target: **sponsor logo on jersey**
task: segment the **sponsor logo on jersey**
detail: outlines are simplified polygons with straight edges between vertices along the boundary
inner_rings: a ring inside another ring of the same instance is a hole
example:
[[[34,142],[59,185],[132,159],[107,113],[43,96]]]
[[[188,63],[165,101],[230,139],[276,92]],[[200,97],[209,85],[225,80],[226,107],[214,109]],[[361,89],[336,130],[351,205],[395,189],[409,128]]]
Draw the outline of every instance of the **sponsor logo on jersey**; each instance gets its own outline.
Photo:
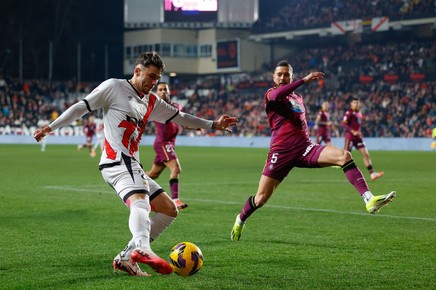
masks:
[[[308,156],[307,155],[315,145],[316,144],[310,144],[306,149],[304,153],[303,154],[304,157]]]
[[[303,113],[305,111],[304,107],[301,103],[296,100],[292,98],[289,98],[288,101],[288,105],[291,110],[297,113]]]

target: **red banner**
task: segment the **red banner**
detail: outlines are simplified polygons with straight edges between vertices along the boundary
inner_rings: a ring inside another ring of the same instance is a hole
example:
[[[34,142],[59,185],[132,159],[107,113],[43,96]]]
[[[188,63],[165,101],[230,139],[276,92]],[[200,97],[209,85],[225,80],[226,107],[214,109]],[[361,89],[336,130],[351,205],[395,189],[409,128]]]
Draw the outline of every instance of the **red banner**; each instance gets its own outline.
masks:
[[[426,74],[410,74],[409,76],[412,81],[421,82],[423,79],[424,81],[425,75]]]
[[[373,77],[372,76],[362,75],[359,77],[359,81],[362,83],[369,83],[373,81]]]
[[[390,75],[384,75],[384,80],[387,82],[393,83],[398,81],[399,76],[398,75],[394,75],[392,74]]]

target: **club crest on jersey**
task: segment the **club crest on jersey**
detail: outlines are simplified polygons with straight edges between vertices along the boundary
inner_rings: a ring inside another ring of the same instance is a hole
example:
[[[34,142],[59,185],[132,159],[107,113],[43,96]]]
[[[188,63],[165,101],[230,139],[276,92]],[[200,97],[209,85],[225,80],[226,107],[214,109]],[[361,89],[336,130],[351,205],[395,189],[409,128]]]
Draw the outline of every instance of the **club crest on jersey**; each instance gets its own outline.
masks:
[[[292,98],[288,98],[287,101],[287,103],[290,109],[295,112],[298,113],[303,113],[305,111],[304,107],[301,103],[296,100]]]

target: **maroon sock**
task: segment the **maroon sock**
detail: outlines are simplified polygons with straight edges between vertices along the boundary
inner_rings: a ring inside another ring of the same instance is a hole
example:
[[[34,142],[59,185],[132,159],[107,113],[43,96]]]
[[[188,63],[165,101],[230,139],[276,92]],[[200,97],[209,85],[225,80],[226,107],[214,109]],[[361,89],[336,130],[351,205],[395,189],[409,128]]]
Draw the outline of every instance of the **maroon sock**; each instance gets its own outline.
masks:
[[[259,208],[255,205],[254,200],[255,196],[250,196],[247,200],[243,208],[240,213],[240,217],[241,221],[245,221],[255,210]]]
[[[354,160],[350,160],[342,166],[342,168],[346,176],[349,181],[356,189],[360,194],[361,195],[367,191],[369,191],[369,189],[365,179],[360,170],[355,164]]]
[[[179,195],[179,184],[178,179],[172,179],[169,181],[171,193],[172,199],[177,199]]]

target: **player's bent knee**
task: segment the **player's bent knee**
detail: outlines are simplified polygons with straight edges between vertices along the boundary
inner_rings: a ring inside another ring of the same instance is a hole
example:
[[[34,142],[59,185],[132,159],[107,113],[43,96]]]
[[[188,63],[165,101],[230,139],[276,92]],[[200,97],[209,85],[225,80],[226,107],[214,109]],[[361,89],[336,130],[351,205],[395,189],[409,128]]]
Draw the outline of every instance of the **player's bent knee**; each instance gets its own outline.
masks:
[[[154,180],[158,178],[159,176],[159,174],[152,172],[150,172],[146,174],[150,177],[150,178]]]
[[[343,151],[342,157],[343,159],[343,164],[344,164],[352,159],[352,155],[350,151],[344,150]]]
[[[175,217],[177,217],[179,212],[177,208],[178,207],[175,207],[168,210],[168,211],[163,214],[165,214],[171,217],[177,218]]]
[[[179,212],[176,205],[174,204],[169,204],[163,207],[159,207],[155,209],[156,212],[164,214],[171,217],[177,217]]]
[[[340,149],[340,152],[338,152],[336,161],[336,165],[342,166],[343,165],[352,159],[352,156],[350,152],[346,150]]]

